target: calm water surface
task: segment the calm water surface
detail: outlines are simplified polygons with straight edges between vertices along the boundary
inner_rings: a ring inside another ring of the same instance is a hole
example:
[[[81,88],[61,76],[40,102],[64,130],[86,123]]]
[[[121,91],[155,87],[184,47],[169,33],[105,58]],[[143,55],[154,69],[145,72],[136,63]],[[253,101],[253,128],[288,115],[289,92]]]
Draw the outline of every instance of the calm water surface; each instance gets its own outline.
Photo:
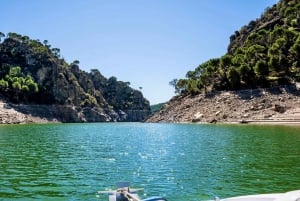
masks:
[[[159,124],[124,123],[101,123],[97,124],[62,124],[30,125],[0,125],[0,200],[108,200],[106,196],[97,195],[97,191],[112,188],[117,181],[130,181],[134,187],[145,188],[140,197],[160,195],[165,197],[172,201],[195,201],[212,199],[216,196],[225,197],[244,194],[282,192],[291,190],[300,189],[300,127],[276,126],[228,125]]]

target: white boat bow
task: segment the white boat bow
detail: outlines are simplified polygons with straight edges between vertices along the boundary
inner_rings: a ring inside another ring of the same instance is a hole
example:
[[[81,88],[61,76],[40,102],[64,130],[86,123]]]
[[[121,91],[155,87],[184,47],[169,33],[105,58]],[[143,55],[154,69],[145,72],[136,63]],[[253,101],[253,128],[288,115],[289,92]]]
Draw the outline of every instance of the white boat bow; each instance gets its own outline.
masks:
[[[294,190],[296,191],[291,191],[284,193],[280,193],[264,194],[250,195],[233,197],[229,198],[222,199],[216,198],[215,201],[300,201],[300,190]]]

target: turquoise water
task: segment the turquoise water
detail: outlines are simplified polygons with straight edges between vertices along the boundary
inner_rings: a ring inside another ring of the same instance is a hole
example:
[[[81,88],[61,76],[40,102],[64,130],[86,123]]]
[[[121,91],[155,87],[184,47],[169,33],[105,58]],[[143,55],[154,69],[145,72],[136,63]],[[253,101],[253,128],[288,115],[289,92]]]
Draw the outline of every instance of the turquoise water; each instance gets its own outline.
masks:
[[[106,196],[98,195],[96,191],[112,188],[117,181],[130,181],[134,187],[144,188],[140,195],[144,197],[159,195],[164,196],[171,201],[195,201],[212,199],[216,196],[225,197],[244,194],[282,192],[291,190],[300,189],[300,127],[275,126],[235,125],[160,124],[126,123],[100,123],[92,124],[0,125],[0,200],[108,200]]]

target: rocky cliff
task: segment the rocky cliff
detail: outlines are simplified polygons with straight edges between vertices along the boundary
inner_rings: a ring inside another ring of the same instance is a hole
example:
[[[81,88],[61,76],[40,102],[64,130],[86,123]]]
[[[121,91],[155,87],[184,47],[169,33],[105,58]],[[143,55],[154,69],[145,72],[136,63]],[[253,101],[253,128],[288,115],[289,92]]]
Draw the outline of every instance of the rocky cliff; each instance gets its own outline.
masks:
[[[69,65],[60,55],[60,50],[57,48],[51,48],[47,40],[42,43],[38,40],[33,40],[28,37],[13,33],[9,33],[0,44],[0,92],[3,101],[5,101],[16,110],[25,114],[30,114],[44,118],[56,119],[63,122],[92,122],[115,121],[141,121],[147,117],[150,113],[150,108],[149,101],[144,98],[141,92],[130,87],[130,83],[126,82],[118,81],[116,77],[107,78],[102,75],[99,70],[95,69],[88,73],[79,69],[79,62],[77,59]],[[2,32],[0,36],[5,36]]]
[[[213,58],[201,64],[193,70],[186,73],[186,77],[181,79],[175,79],[170,82],[175,87],[175,92],[179,94],[166,104],[162,110],[151,117],[146,121],[153,122],[230,122],[235,121],[250,122],[260,120],[267,121],[284,119],[299,120],[299,88],[296,87],[300,81],[300,4],[299,0],[280,0],[278,3],[267,8],[259,18],[253,20],[230,36],[230,40],[227,53],[219,58]]]

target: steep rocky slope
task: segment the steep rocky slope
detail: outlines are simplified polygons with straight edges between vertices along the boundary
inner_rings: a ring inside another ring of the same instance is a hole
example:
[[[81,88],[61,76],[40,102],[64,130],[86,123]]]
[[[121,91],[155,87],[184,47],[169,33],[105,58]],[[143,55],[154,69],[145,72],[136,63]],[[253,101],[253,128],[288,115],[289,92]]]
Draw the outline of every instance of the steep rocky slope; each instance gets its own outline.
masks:
[[[158,112],[148,118],[146,122],[185,122],[189,123],[193,122],[214,123],[230,123],[234,122],[245,123],[249,123],[253,122],[257,123],[261,122],[266,123],[300,123],[300,90],[293,87],[282,87],[284,88],[261,89],[233,91],[222,91],[211,93],[192,96],[179,96],[175,97],[166,104],[161,111]]]
[[[230,36],[230,40],[227,53],[219,58],[213,58],[201,64],[193,70],[186,73],[186,77],[181,79],[174,79],[171,83],[179,95],[170,100],[161,111],[151,116],[147,121],[152,122],[233,122],[240,121],[244,122],[261,121],[286,121],[290,120],[299,121],[299,91],[296,84],[300,82],[300,4],[299,0],[280,0],[278,3],[267,8],[259,18],[253,20]]]
[[[129,82],[118,81],[116,77],[105,78],[98,69],[94,69],[89,73],[82,71],[79,67],[79,61],[76,60],[69,65],[60,55],[60,49],[51,47],[46,40],[42,43],[38,40],[33,40],[28,37],[13,33],[9,33],[0,44],[0,93],[2,96],[2,101],[8,102],[13,107],[20,112],[28,114],[34,113],[34,116],[40,116],[46,118],[53,118],[63,122],[88,122],[111,121],[141,121],[150,114],[150,108],[149,101],[145,99],[140,91],[131,88]]]

